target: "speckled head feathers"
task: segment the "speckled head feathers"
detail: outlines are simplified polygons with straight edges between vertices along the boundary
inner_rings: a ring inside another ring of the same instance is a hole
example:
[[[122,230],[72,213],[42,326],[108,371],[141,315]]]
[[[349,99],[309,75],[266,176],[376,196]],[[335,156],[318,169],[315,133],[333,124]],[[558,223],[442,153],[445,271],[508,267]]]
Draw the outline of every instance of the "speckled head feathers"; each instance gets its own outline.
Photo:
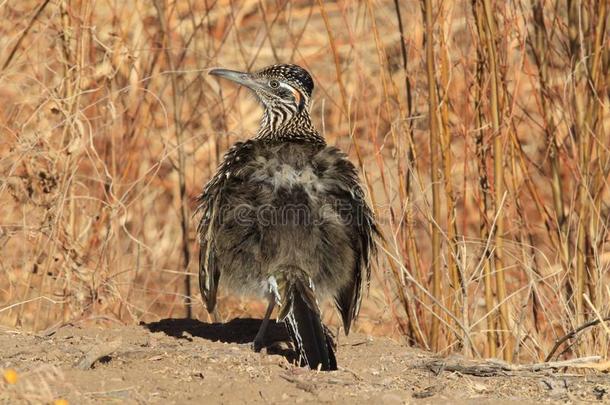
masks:
[[[266,67],[254,73],[253,77],[281,80],[298,88],[302,91],[309,97],[311,97],[314,87],[314,83],[312,78],[308,71],[298,65],[292,64],[279,64]]]
[[[264,112],[257,138],[291,140],[305,140],[318,143],[324,143],[323,138],[312,125],[308,110],[314,85],[311,75],[302,67],[292,64],[278,64],[266,67],[252,73],[242,72],[219,68],[210,70],[210,74],[224,78],[240,84],[250,89],[264,108]]]

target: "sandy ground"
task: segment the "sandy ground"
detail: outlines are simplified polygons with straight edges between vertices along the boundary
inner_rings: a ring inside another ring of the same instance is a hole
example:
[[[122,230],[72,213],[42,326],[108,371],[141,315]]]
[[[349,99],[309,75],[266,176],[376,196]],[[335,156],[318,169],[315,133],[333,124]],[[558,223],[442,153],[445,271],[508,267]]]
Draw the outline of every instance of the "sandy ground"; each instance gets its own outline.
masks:
[[[389,339],[357,335],[339,338],[337,355],[340,370],[335,372],[317,372],[295,366],[290,361],[293,354],[285,340],[287,336],[282,325],[274,324],[269,337],[273,347],[258,354],[251,350],[249,342],[253,339],[260,321],[251,319],[237,319],[225,324],[208,324],[197,321],[176,319],[146,324],[108,329],[93,327],[65,326],[41,336],[0,328],[0,372],[10,369],[17,370],[18,381],[14,384],[8,384],[0,378],[0,403],[50,403],[62,397],[72,404],[103,403],[139,404],[144,403],[183,404],[234,403],[370,403],[389,404],[412,403],[430,404],[443,403],[549,403],[610,402],[610,376],[601,374],[585,376],[549,372],[531,373],[515,376],[476,377],[432,367],[429,363],[441,360],[428,353],[410,348]]]

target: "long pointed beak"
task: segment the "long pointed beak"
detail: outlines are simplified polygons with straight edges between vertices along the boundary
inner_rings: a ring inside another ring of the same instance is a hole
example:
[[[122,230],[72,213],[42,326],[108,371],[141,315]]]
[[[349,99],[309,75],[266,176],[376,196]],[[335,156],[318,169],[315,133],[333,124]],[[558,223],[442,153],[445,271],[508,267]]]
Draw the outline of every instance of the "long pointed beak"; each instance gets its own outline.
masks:
[[[220,68],[209,70],[209,74],[221,77],[232,81],[249,88],[254,90],[261,87],[261,85],[253,79],[251,75],[247,73]]]

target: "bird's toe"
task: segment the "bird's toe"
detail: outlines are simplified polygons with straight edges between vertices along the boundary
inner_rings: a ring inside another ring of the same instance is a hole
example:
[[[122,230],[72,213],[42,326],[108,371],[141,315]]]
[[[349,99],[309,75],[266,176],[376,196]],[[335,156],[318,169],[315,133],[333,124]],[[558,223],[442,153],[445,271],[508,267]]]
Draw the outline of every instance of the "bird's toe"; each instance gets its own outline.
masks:
[[[260,339],[256,339],[252,342],[251,347],[255,352],[261,352],[261,350],[265,347],[265,343],[264,340]]]

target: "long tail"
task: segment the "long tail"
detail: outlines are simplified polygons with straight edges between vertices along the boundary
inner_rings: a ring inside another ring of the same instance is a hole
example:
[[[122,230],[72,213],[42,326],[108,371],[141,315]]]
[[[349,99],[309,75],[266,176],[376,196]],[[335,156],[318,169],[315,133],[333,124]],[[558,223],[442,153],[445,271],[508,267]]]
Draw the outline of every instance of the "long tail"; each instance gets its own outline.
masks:
[[[301,356],[301,361],[312,369],[329,370],[337,370],[332,338],[321,322],[320,312],[315,295],[313,286],[309,278],[299,268],[290,268],[282,271],[278,281],[281,303],[281,309],[277,319],[286,323],[297,352]]]

